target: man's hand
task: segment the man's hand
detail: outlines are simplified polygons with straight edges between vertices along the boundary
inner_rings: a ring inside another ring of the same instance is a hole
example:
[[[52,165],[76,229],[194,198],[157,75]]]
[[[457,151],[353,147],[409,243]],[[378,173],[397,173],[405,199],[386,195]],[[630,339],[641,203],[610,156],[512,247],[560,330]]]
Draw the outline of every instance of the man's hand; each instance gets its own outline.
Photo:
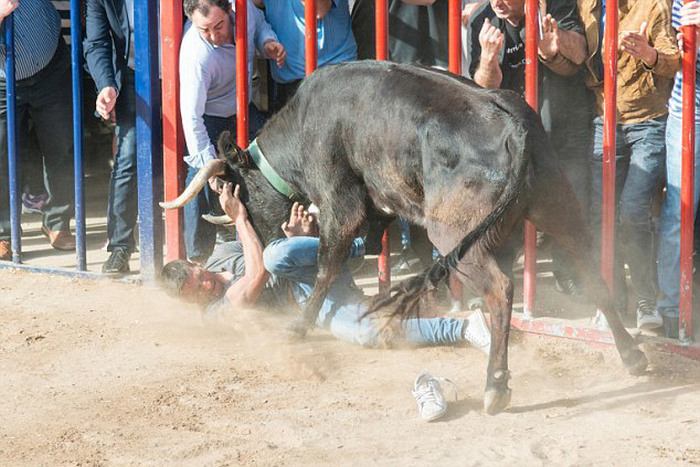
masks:
[[[3,19],[11,14],[17,8],[19,3],[18,0],[0,0],[0,18]]]
[[[686,26],[693,25],[697,26],[700,25],[700,4],[696,1],[694,2],[687,3],[681,7],[680,12],[680,19],[681,25]]]
[[[539,42],[538,51],[541,58],[546,61],[552,60],[560,51],[560,40],[558,22],[548,13],[542,20],[542,37]]]
[[[96,101],[96,109],[99,115],[106,121],[114,121],[116,117],[114,109],[117,98],[117,90],[113,87],[108,86],[102,89],[98,95]]]
[[[283,223],[281,227],[285,235],[289,238],[297,236],[318,236],[319,232],[318,225],[314,217],[306,211],[305,207],[297,202],[295,202],[291,210],[289,221]]]
[[[481,46],[481,60],[493,60],[498,57],[504,44],[504,35],[499,29],[489,23],[491,22],[487,18],[484,22],[479,35],[479,42]]]
[[[281,68],[284,65],[287,53],[283,45],[279,42],[272,40],[268,40],[263,46],[265,54],[268,59],[275,60],[277,66]]]
[[[247,212],[245,207],[239,198],[240,186],[237,184],[232,194],[232,183],[229,182],[224,185],[219,198],[220,204],[224,212],[232,219],[233,219],[235,224],[244,223],[247,219]]]
[[[638,32],[625,31],[621,33],[621,50],[628,53],[636,59],[641,59],[647,67],[652,68],[656,65],[658,54],[655,48],[650,45],[646,36],[647,23],[643,22]]]

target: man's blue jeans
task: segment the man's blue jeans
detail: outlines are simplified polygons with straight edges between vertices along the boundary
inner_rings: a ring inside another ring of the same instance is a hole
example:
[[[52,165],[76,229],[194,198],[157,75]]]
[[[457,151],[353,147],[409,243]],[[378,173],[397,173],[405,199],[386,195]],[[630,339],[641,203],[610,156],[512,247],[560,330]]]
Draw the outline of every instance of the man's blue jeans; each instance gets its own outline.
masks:
[[[214,248],[216,240],[216,226],[202,219],[201,215],[211,213],[222,214],[218,199],[218,195],[206,185],[193,200],[184,207],[184,234],[187,257],[203,260],[210,256]],[[236,116],[226,117],[220,117],[204,115],[203,119],[210,140],[215,146],[221,133],[228,130],[235,136],[236,128]],[[264,124],[266,117],[251,103],[249,107],[249,139],[253,139]],[[199,169],[188,166],[187,171],[186,184],[189,184],[197,173]]]
[[[344,264],[340,273],[324,301],[318,316],[317,325],[328,330],[338,339],[368,347],[377,347],[383,344],[380,334],[380,326],[373,317],[362,317],[367,310],[362,293],[355,285],[348,267]],[[275,275],[290,281],[295,300],[301,305],[309,298],[315,282],[317,272],[318,238],[312,237],[294,237],[275,241],[265,248],[263,255],[266,270]],[[404,340],[416,344],[450,344],[464,341],[463,334],[465,319],[437,318],[426,318],[422,319],[410,319],[401,324]],[[358,238],[351,249],[350,257],[355,257],[363,248]]]
[[[69,50],[61,37],[55,53],[49,64],[33,76],[16,82],[16,119],[18,126],[28,113],[34,121],[40,149],[44,157],[44,174],[45,184],[49,198],[44,210],[43,224],[51,230],[68,230],[74,213],[74,190],[72,124],[72,104],[70,58]],[[7,121],[6,84],[5,80],[0,80],[0,240],[10,240],[10,223],[7,154]]]
[[[629,265],[632,283],[638,299],[647,299],[655,302],[657,293],[653,252],[653,230],[651,218],[651,205],[654,192],[664,164],[666,116],[639,123],[617,125],[616,136],[616,151],[615,197],[616,201],[615,284],[616,297],[622,300],[626,290],[624,276],[624,263]],[[602,210],[603,129],[603,119],[597,116],[594,121],[594,147],[592,165],[591,222],[593,233],[597,240],[595,246],[600,249],[601,214]]]
[[[137,219],[138,207],[137,174],[136,143],[134,71],[128,70],[123,76],[122,84],[115,108],[116,116],[116,135],[118,139],[117,151],[110,179],[108,202],[108,214],[107,229],[109,242],[108,250],[112,251],[116,248],[126,248],[129,252],[133,252],[135,248],[134,232]]]
[[[667,185],[667,195],[661,211],[659,230],[658,265],[658,280],[661,294],[658,303],[659,312],[667,316],[677,318],[679,315],[680,293],[680,197],[682,165],[682,148],[681,119],[669,115],[666,133],[667,156],[666,163]],[[700,122],[696,122],[695,130],[696,140],[695,154],[694,199],[693,211],[696,216],[700,194]]]

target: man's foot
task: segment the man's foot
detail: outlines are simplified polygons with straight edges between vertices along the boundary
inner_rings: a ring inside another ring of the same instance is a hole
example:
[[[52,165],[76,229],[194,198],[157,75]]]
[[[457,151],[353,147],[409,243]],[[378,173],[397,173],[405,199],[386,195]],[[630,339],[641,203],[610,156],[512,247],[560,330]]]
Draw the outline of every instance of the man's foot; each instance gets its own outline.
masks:
[[[409,246],[403,249],[397,262],[391,268],[391,275],[404,275],[420,271],[423,268],[420,260]]]
[[[282,229],[287,238],[298,236],[318,236],[319,234],[318,224],[315,217],[307,212],[304,206],[295,201],[292,207],[288,221],[282,224]]]
[[[636,313],[637,315],[637,328],[645,330],[649,330],[658,328],[664,325],[664,321],[659,313],[657,308],[653,301],[645,299],[642,299],[638,301]]]
[[[443,394],[438,378],[427,372],[423,372],[416,379],[412,390],[412,394],[419,406],[419,414],[422,419],[429,422],[437,419],[443,416],[447,410],[447,403]]]
[[[5,240],[1,240],[3,241],[0,241],[0,260],[5,261],[10,261],[12,260],[12,256],[11,245],[10,241]]]
[[[69,230],[57,230],[53,231],[48,229],[46,226],[42,226],[42,232],[49,240],[51,246],[55,249],[61,251],[73,251],[76,247],[75,238]]]
[[[49,196],[45,194],[33,195],[29,193],[22,193],[22,213],[43,213],[43,209]]]
[[[116,247],[111,253],[107,261],[103,264],[102,271],[103,274],[126,274],[130,272],[129,260],[131,255],[126,248]]]
[[[483,352],[487,355],[490,355],[491,333],[485,317],[481,310],[477,310],[466,319],[467,325],[463,332],[465,340],[467,340],[471,346]]]

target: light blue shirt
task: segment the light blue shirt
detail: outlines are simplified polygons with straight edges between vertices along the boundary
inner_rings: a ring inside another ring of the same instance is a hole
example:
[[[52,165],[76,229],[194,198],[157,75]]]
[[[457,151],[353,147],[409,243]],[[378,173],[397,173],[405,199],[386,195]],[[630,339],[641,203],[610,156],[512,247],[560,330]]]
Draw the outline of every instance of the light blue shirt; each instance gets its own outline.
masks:
[[[669,113],[678,119],[682,119],[682,84],[683,78],[682,69],[676,74],[672,91],[668,104]],[[696,123],[700,123],[700,47],[696,59],[696,86],[695,99],[696,103],[695,114]],[[683,0],[674,0],[672,8],[672,27],[678,31],[681,31],[680,14],[680,10],[683,5]]]
[[[33,76],[44,68],[51,60],[57,48],[61,27],[60,17],[52,3],[48,0],[30,0],[28,1],[20,1],[18,6],[13,13],[14,19],[15,80],[21,80]],[[5,79],[5,29],[3,21],[0,31],[0,79]]]
[[[283,67],[271,66],[271,73],[274,80],[281,83],[286,83],[304,78],[305,74],[305,33],[304,6],[300,0],[265,0],[265,17],[279,37],[287,52],[286,60]],[[318,59],[318,67],[357,59],[357,45],[352,34],[348,0],[333,0],[332,6],[325,17],[317,21]]]
[[[188,21],[186,25],[181,45],[179,62],[181,114],[188,155],[183,159],[190,167],[201,168],[210,160],[216,158],[216,149],[211,143],[204,124],[203,115],[222,117],[229,117],[237,114],[236,99],[236,46],[232,44],[214,46],[201,37],[198,30]],[[252,71],[255,46],[262,54],[264,43],[270,40],[277,41],[277,37],[269,24],[265,21],[263,13],[248,0],[247,12],[248,44],[248,84],[250,89],[252,81]],[[233,14],[231,20],[235,23]]]

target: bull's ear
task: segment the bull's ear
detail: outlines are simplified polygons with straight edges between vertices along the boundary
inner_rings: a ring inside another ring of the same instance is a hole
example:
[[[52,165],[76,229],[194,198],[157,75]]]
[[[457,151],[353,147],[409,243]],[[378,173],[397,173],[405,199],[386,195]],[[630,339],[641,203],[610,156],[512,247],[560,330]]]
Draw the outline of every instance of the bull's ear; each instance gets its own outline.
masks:
[[[241,168],[247,168],[251,166],[247,152],[241,149],[235,142],[232,134],[228,131],[224,131],[220,135],[217,142],[219,157],[225,160],[229,163],[233,164]]]

